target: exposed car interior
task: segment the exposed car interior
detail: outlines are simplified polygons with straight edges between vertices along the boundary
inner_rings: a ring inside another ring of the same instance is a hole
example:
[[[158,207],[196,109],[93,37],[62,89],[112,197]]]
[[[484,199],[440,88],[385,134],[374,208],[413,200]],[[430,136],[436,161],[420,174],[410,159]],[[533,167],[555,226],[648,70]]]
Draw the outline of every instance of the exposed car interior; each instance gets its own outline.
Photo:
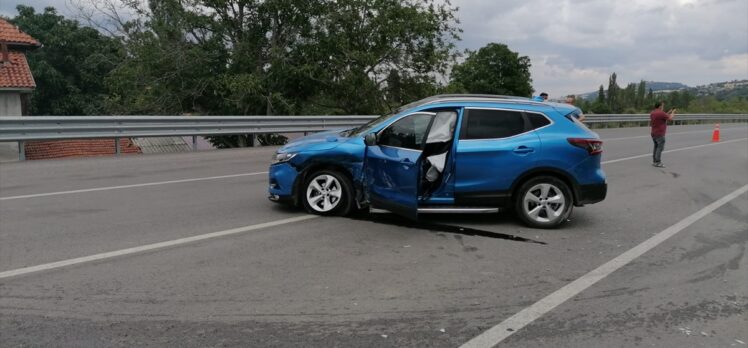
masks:
[[[434,118],[426,140],[422,155],[422,159],[420,196],[422,201],[428,199],[443,183],[447,182],[452,170],[447,164],[450,159],[450,152],[454,139],[457,116],[456,111],[438,111]]]

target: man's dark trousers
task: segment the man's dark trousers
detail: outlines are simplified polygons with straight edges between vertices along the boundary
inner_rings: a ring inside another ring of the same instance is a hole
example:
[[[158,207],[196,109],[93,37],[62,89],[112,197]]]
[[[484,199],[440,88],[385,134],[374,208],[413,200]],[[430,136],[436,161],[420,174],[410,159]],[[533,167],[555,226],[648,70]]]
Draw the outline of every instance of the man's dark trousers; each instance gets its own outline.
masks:
[[[665,145],[665,136],[652,136],[653,142],[654,142],[653,157],[653,163],[658,164],[656,163],[661,163],[661,155]]]

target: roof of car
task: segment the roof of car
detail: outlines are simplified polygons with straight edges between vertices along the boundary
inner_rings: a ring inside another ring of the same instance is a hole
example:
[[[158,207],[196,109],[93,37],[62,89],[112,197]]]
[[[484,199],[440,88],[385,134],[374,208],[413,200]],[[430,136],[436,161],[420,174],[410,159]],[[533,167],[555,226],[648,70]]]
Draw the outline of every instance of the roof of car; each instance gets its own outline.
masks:
[[[416,107],[431,104],[446,102],[490,102],[509,103],[533,105],[547,105],[550,103],[534,101],[525,97],[484,94],[441,94],[422,99],[402,106],[397,111],[402,111]]]

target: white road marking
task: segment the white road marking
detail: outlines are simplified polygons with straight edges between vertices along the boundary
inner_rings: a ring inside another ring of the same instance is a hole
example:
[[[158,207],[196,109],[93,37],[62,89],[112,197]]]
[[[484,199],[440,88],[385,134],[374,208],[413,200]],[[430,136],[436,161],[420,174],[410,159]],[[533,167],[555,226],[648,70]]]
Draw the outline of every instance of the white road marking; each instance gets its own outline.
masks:
[[[461,346],[461,348],[486,347],[493,347],[511,335],[560,305],[629,263],[720,207],[748,191],[748,184],[725,196],[660,232],[638,245],[561,288],[472,339]]]
[[[129,248],[76,258],[33,266],[0,272],[0,279],[18,276],[36,272],[46,271],[79,264],[102,260],[169,247],[232,235],[238,234],[261,229],[307,220],[319,217],[318,215],[305,215],[295,217],[247,226],[178,239]]]
[[[668,153],[682,151],[699,148],[713,146],[723,144],[736,142],[748,140],[748,138],[742,138],[726,141],[721,141],[721,142],[705,144],[674,149],[668,150],[663,151],[663,153]],[[652,153],[645,154],[627,157],[600,162],[603,164],[608,164],[640,158],[647,157],[651,157]]]
[[[639,136],[624,137],[616,138],[600,138],[605,142],[609,141],[624,140],[642,138],[651,138],[651,135],[643,135]],[[713,129],[706,129],[704,130],[693,131],[679,132],[667,133],[668,136],[674,135],[687,134],[704,133],[708,133],[713,131]],[[735,130],[748,130],[748,127],[723,127],[720,131]]]
[[[112,190],[130,188],[142,187],[159,185],[181,183],[212,180],[259,175],[269,173],[267,172],[256,172],[252,173],[246,173],[207,177],[194,178],[175,180],[145,183],[113,186],[64,191],[44,193],[23,195],[14,196],[0,197],[0,201],[19,199],[41,197],[60,195],[91,192]]]

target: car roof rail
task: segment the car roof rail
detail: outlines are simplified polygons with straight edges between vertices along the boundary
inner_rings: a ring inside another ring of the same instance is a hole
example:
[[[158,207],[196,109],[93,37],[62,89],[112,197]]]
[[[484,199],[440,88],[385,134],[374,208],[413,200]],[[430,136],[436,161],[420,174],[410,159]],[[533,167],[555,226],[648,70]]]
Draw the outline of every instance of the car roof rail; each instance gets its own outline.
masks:
[[[442,102],[459,101],[493,102],[501,101],[507,103],[545,105],[548,103],[536,101],[526,97],[501,95],[485,94],[439,94],[412,102],[401,106],[394,110],[395,112],[399,112],[416,107]]]
[[[486,102],[495,102],[521,104],[542,105],[547,105],[546,102],[535,101],[527,97],[481,94],[444,94],[424,99],[418,102],[413,103],[413,106],[420,106],[442,102],[463,101]]]
[[[505,95],[483,94],[440,94],[432,97],[432,98],[437,99],[442,99],[463,98],[470,99],[474,98],[487,99],[499,99],[506,100],[504,99],[519,100],[530,100],[526,97]]]

